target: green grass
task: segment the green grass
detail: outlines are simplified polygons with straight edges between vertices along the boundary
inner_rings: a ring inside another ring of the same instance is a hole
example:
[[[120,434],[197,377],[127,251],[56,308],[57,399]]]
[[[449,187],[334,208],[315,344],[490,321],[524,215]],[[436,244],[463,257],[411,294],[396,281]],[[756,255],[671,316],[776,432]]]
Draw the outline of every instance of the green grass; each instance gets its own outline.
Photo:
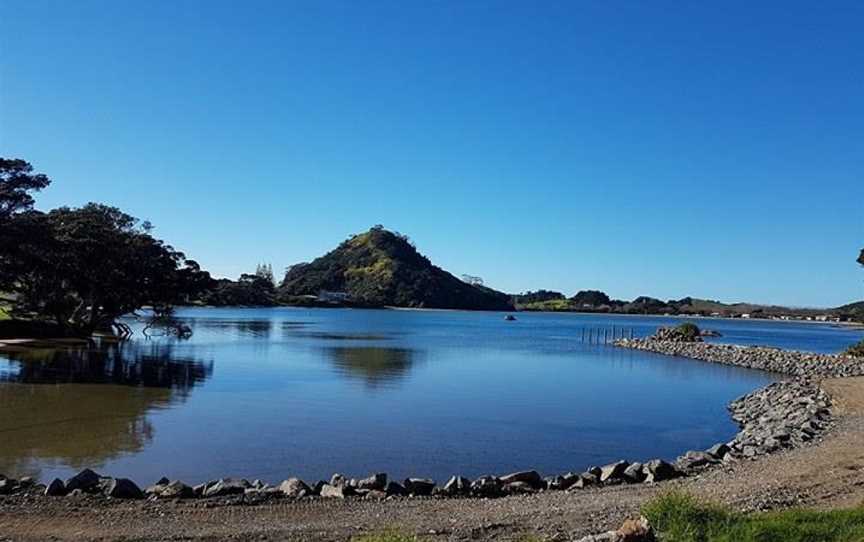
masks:
[[[858,343],[854,345],[849,347],[844,353],[848,355],[860,357],[864,357],[864,339]]]
[[[663,542],[864,542],[864,508],[828,511],[795,509],[777,512],[746,514],[734,512],[718,505],[702,503],[690,496],[680,493],[668,493],[644,505],[642,512],[658,532]]]

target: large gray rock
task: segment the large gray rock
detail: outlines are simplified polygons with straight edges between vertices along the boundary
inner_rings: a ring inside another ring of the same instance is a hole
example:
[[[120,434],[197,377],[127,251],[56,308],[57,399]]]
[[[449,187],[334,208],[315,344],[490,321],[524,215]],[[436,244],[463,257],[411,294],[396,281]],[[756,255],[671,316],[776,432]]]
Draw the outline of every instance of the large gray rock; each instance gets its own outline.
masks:
[[[426,496],[431,495],[435,486],[434,480],[417,478],[406,478],[403,484],[408,494],[418,496]]]
[[[396,482],[390,481],[387,485],[387,487],[385,491],[388,496],[403,496],[407,494],[405,488],[400,484]]]
[[[115,479],[111,479],[106,490],[106,495],[118,499],[140,499],[144,498],[144,494],[136,484],[127,478],[119,478]]]
[[[624,473],[629,465],[629,463],[623,460],[601,467],[600,482],[604,484],[612,484],[619,483],[624,480]]]
[[[643,467],[643,471],[645,474],[644,482],[660,482],[673,479],[678,477],[682,474],[676,467],[669,463],[660,459],[655,459],[646,463]]]
[[[347,484],[338,486],[334,486],[329,484],[325,484],[320,491],[320,496],[324,498],[336,498],[343,499],[351,494],[351,488]]]
[[[335,472],[331,477],[329,484],[330,485],[335,487],[339,487],[348,485],[349,480],[341,474]]]
[[[453,476],[444,486],[442,490],[442,494],[449,496],[462,496],[470,494],[471,490],[471,482],[467,478],[460,476]]]
[[[10,494],[15,486],[15,480],[4,478],[0,480],[0,495],[6,495]]]
[[[204,490],[203,495],[206,498],[242,494],[246,492],[244,491],[252,486],[246,479],[235,479],[229,478],[227,479],[220,479],[214,484],[209,486]]]
[[[566,490],[578,481],[579,475],[569,472],[565,474],[546,478],[546,488],[550,490]]]
[[[100,475],[89,469],[85,469],[80,472],[66,481],[65,485],[67,492],[71,492],[75,490],[92,491],[98,488],[100,483],[101,478]]]
[[[700,451],[688,451],[676,460],[676,464],[679,469],[687,471],[697,469],[718,463],[718,459],[706,452]]]
[[[284,496],[295,499],[304,497],[305,496],[311,494],[311,490],[307,484],[298,478],[290,478],[281,483],[278,488]]]
[[[506,486],[515,482],[520,482],[528,484],[534,489],[538,489],[542,487],[543,480],[539,473],[535,471],[523,471],[506,475],[499,478],[501,483]]]
[[[388,478],[386,473],[377,473],[357,482],[357,489],[382,491],[386,489],[387,485],[387,480]]]
[[[64,496],[67,492],[65,486],[62,480],[56,478],[45,488],[45,496]]]
[[[730,448],[727,444],[723,443],[717,443],[706,450],[706,454],[707,453],[716,459],[721,460],[730,452]]]
[[[145,493],[147,493],[163,499],[182,499],[193,498],[195,495],[193,488],[178,480],[174,480],[163,484],[157,484],[157,485],[147,489]]]
[[[626,482],[631,483],[639,483],[643,482],[646,476],[643,470],[643,463],[636,462],[629,465],[622,475]]]
[[[516,481],[510,483],[503,486],[502,491],[507,495],[512,495],[529,494],[536,493],[537,489],[529,483],[520,481]]]
[[[503,495],[502,483],[497,477],[491,476],[483,476],[472,482],[471,486],[471,490],[474,495],[481,497],[497,497]]]

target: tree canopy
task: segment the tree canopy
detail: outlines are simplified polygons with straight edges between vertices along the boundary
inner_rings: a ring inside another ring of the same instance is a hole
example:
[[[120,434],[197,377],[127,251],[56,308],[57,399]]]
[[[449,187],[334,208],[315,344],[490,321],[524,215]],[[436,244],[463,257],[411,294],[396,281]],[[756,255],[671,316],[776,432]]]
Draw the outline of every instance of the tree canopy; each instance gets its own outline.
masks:
[[[158,310],[183,302],[211,287],[212,279],[197,263],[151,234],[152,226],[133,217],[114,207],[93,203],[77,208],[62,207],[46,213],[32,210],[33,200],[29,193],[47,186],[50,181],[43,175],[32,175],[32,166],[20,160],[1,160],[0,165],[12,164],[11,173],[0,175],[0,209],[8,211],[3,219],[15,236],[14,242],[4,241],[0,249],[0,288],[14,294],[13,316],[54,321],[60,326],[84,334],[111,327],[120,316],[148,306]]]

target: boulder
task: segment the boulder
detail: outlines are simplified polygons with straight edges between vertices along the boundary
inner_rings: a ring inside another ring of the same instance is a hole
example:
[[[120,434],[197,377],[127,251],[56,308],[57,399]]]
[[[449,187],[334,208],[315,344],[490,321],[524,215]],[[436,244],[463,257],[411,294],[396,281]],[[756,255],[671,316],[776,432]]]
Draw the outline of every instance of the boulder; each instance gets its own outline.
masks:
[[[471,493],[471,482],[467,478],[460,476],[453,476],[444,486],[441,493],[448,496],[467,495]]]
[[[624,478],[624,473],[630,464],[622,460],[605,466],[601,468],[601,472],[599,480],[603,484],[611,484],[620,483]]]
[[[4,479],[0,479],[0,495],[6,495],[10,494],[15,486],[15,480],[3,478]]]
[[[546,489],[551,490],[565,490],[569,488],[579,479],[579,475],[569,472],[568,473],[545,478],[546,485]]]
[[[338,498],[343,499],[351,493],[351,488],[347,484],[345,485],[336,486],[328,484],[325,484],[320,491],[320,496],[324,498]]]
[[[699,451],[688,451],[676,460],[676,464],[679,469],[686,471],[702,468],[720,462],[716,458],[707,452]]]
[[[381,491],[385,490],[387,485],[387,473],[377,473],[358,481],[356,485],[358,489],[374,490]]]
[[[31,487],[35,485],[35,480],[34,478],[29,476],[25,476],[18,480],[18,487],[24,488]]]
[[[543,481],[539,473],[535,471],[523,471],[506,475],[499,478],[501,483],[505,486],[515,482],[520,482],[525,483],[536,489],[541,489]]]
[[[144,494],[136,484],[127,478],[112,478],[109,483],[105,492],[107,496],[119,499],[140,499],[144,498]]]
[[[289,478],[281,483],[278,487],[279,491],[286,497],[294,499],[301,498],[311,493],[311,490],[306,483],[297,478]]]
[[[503,486],[502,491],[507,495],[531,494],[537,492],[537,489],[529,483],[521,481],[516,481],[510,483]]]
[[[616,532],[618,534],[620,542],[655,542],[655,535],[653,530],[645,516],[638,519],[627,519]]]
[[[436,483],[430,479],[410,478],[406,478],[403,484],[408,494],[418,496],[426,496],[431,495]]]
[[[66,481],[65,486],[68,493],[79,489],[83,491],[91,491],[95,489],[99,486],[101,478],[100,475],[89,469],[85,469],[80,472]]]
[[[599,481],[599,477],[590,472],[586,472],[579,475],[570,486],[567,490],[575,490],[596,485],[600,483]]]
[[[483,476],[472,482],[471,486],[471,490],[474,495],[481,497],[497,497],[503,494],[501,481],[497,477],[491,476]]]
[[[45,496],[62,496],[66,495],[67,491],[65,485],[63,481],[55,478],[45,489]]]
[[[156,486],[162,486],[167,485],[171,482],[170,481],[167,477],[162,477],[153,485]]]
[[[329,485],[333,486],[338,487],[349,485],[346,477],[338,473],[332,475],[330,480]]]
[[[324,485],[328,485],[326,484],[328,483],[322,480],[317,481],[314,486],[312,486],[311,490],[313,495],[320,495],[320,492]]]
[[[646,476],[643,470],[643,464],[637,462],[631,464],[627,467],[623,473],[623,476],[626,482],[631,483],[639,483],[643,482]]]
[[[150,491],[149,487],[147,492],[155,495],[159,498],[169,499],[173,498],[182,499],[193,498],[195,495],[193,488],[180,481],[175,480],[165,484],[155,486],[155,491]]]
[[[246,479],[221,479],[212,485],[208,484],[208,487],[204,490],[203,495],[205,498],[232,495],[243,494],[247,488],[251,488],[251,484]]]
[[[405,489],[401,484],[392,481],[388,483],[385,491],[388,496],[403,496],[407,494]]]
[[[706,454],[707,453],[716,459],[721,460],[731,451],[730,447],[724,443],[717,443],[706,450]]]
[[[673,479],[682,475],[676,467],[669,463],[660,459],[655,459],[646,463],[643,467],[643,471],[645,475],[644,482],[660,482]]]
[[[388,495],[385,491],[377,490],[368,490],[368,492],[364,495],[364,499],[371,500],[378,500],[378,501],[386,499]]]

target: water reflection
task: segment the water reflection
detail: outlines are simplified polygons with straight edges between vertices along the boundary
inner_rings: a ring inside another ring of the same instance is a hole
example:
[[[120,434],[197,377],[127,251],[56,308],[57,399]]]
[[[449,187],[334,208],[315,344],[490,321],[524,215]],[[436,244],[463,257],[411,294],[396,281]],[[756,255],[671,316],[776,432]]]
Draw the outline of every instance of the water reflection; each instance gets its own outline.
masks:
[[[418,352],[412,349],[402,348],[372,347],[345,347],[328,347],[323,349],[325,354],[331,361],[342,376],[363,380],[368,387],[373,388],[390,384],[394,381],[404,378],[418,360]]]
[[[0,357],[9,361],[0,364],[0,382],[9,382],[31,384],[86,383],[169,388],[185,393],[193,387],[209,378],[213,370],[212,361],[204,362],[186,356],[176,355],[171,344],[157,343],[143,344],[133,342],[106,344],[95,348],[77,349],[45,349],[0,353]]]
[[[147,414],[185,401],[192,389],[212,376],[214,364],[178,355],[169,343],[108,344],[90,349],[43,349],[0,353],[0,472],[39,476],[41,467],[59,465],[77,469],[97,466],[120,456],[141,452],[154,440],[155,428]]]
[[[273,326],[273,321],[260,319],[219,319],[197,318],[183,319],[194,330],[207,330],[219,332],[233,332],[238,336],[265,339],[269,338],[272,332]]]

